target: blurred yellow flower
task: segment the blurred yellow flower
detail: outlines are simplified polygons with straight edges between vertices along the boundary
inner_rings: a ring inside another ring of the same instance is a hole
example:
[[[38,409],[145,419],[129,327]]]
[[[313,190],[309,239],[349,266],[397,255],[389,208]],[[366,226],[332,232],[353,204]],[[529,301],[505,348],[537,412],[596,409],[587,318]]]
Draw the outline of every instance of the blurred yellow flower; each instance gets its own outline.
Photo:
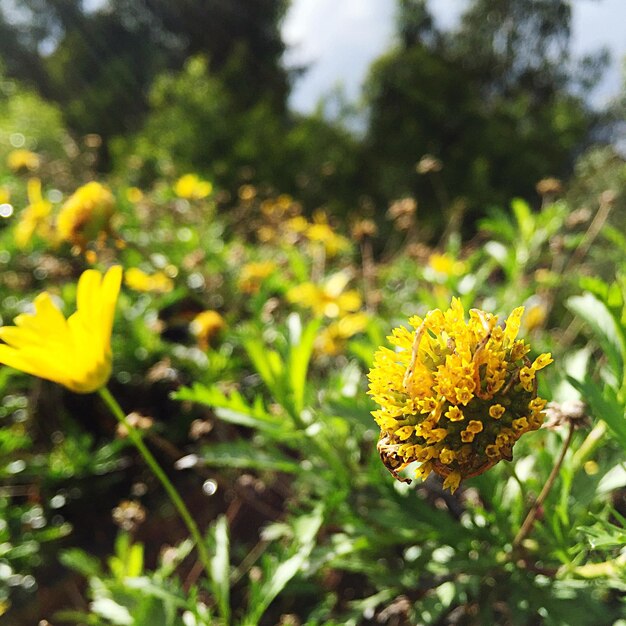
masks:
[[[0,204],[7,203],[8,203],[11,197],[11,193],[8,187],[2,186],[0,186]]]
[[[0,327],[0,337],[6,344],[0,344],[0,363],[22,371],[60,384],[77,393],[91,393],[103,387],[110,377],[112,366],[112,356],[110,343],[114,314],[122,276],[122,267],[114,266],[103,276],[98,270],[89,269],[82,273],[77,286],[77,310],[67,320],[55,306],[50,295],[46,291],[36,297],[34,303],[34,313],[17,315],[14,326]]]
[[[143,199],[144,195],[142,191],[137,187],[130,187],[126,189],[125,195],[128,201],[134,204],[139,202]]]
[[[356,290],[344,291],[350,279],[350,275],[346,272],[339,272],[329,277],[324,284],[320,286],[310,282],[306,282],[291,288],[286,295],[289,302],[311,309],[316,316],[325,316],[331,318],[341,317],[347,313],[358,311],[362,304],[362,298]]]
[[[27,192],[29,204],[22,213],[19,221],[16,226],[14,236],[17,247],[23,248],[27,246],[31,240],[35,232],[39,232],[43,237],[49,237],[51,230],[51,226],[48,220],[52,209],[52,203],[44,199],[41,192],[41,181],[37,178],[30,178],[27,184]]]
[[[320,352],[332,356],[339,354],[345,347],[346,340],[363,331],[367,328],[368,316],[364,313],[354,313],[352,314],[347,314],[340,319],[332,322],[329,326],[321,331],[315,342],[315,348]]]
[[[211,310],[206,310],[198,314],[192,321],[190,325],[190,329],[192,333],[196,338],[200,347],[205,350],[209,347],[211,340],[222,330],[226,327],[226,323],[223,317],[217,311]]]
[[[10,152],[7,157],[7,165],[13,172],[17,173],[21,171],[27,171],[34,172],[39,168],[40,160],[39,156],[35,153],[26,149],[17,149]]]
[[[164,293],[168,293],[172,291],[174,287],[174,283],[171,278],[159,270],[153,274],[148,274],[138,268],[129,268],[124,274],[124,283],[131,289],[142,292]]]
[[[320,243],[324,246],[326,253],[330,256],[335,256],[337,253],[350,247],[350,243],[348,239],[336,233],[328,222],[325,214],[320,212],[314,218],[314,222],[308,225],[304,233],[307,239],[312,242]]]
[[[244,293],[251,294],[258,293],[264,280],[275,272],[277,267],[275,261],[260,261],[252,263],[246,263],[241,269],[237,283],[240,290]]]
[[[78,188],[63,205],[57,217],[57,235],[61,241],[66,241],[83,249],[90,242],[110,232],[111,219],[114,213],[115,201],[113,194],[107,187],[97,182],[93,181]]]
[[[302,216],[296,215],[285,222],[284,226],[285,230],[300,234],[305,232],[309,226],[309,222]]]
[[[416,475],[425,478],[432,471],[445,477],[444,486],[454,492],[462,479],[481,474],[502,459],[511,460],[513,446],[522,434],[540,427],[544,418],[545,400],[537,397],[536,373],[552,362],[550,353],[542,354],[532,364],[526,355],[530,347],[517,338],[524,307],[518,307],[508,318],[504,329],[497,325],[498,317],[477,309],[470,310],[468,322],[460,301],[454,298],[450,308],[444,312],[438,309],[429,312],[423,319],[415,316],[409,320],[414,332],[402,327],[394,329],[389,339],[395,350],[382,347],[375,353],[374,364],[369,374],[370,386],[369,393],[380,408],[372,413],[381,429],[378,448],[384,463],[396,478],[398,470],[415,461],[420,464]]]
[[[531,332],[536,329],[542,327],[546,320],[548,311],[544,302],[538,303],[532,305],[527,309],[523,319],[524,326],[527,332]]]
[[[252,262],[243,266],[238,279],[238,287],[243,293],[250,294],[258,293],[260,289],[262,282],[276,271],[277,265],[271,261],[263,261],[261,262]]]
[[[253,185],[249,184],[245,184],[239,187],[238,192],[239,198],[243,201],[249,201],[255,198],[257,194],[257,190]]]
[[[448,254],[432,253],[428,260],[428,264],[431,269],[438,274],[448,277],[453,276],[459,276],[465,272],[466,266],[464,262],[455,259]]]
[[[186,174],[179,178],[175,183],[173,188],[175,193],[178,197],[190,200],[200,200],[210,195],[213,189],[213,186],[211,182],[200,179],[197,174]]]

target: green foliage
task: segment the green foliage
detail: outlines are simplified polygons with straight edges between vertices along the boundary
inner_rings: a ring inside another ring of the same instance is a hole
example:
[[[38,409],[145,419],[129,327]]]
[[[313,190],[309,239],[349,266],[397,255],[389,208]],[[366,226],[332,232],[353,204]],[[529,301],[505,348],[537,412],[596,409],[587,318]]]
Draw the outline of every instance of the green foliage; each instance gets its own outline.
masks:
[[[6,172],[6,159],[9,152],[17,148],[24,148],[29,150],[42,152],[50,160],[66,157],[65,147],[69,139],[63,123],[61,111],[58,107],[44,100],[34,92],[21,86],[15,81],[7,78],[0,72],[0,141],[0,175]]]
[[[377,190],[385,199],[410,194],[419,199],[424,216],[448,215],[455,202],[462,202],[473,219],[492,204],[502,205],[512,196],[531,197],[536,183],[547,174],[561,175],[571,168],[576,148],[589,132],[592,119],[583,100],[570,94],[568,85],[577,78],[565,72],[569,51],[569,6],[561,0],[538,2],[471,2],[457,30],[447,33],[437,32],[424,2],[404,2],[398,23],[402,44],[376,61],[372,67],[365,89],[370,118],[366,143],[378,166]],[[426,155],[433,155],[441,162],[441,170],[417,176],[414,166]],[[432,227],[441,232],[444,224],[435,222]]]
[[[51,202],[50,221],[21,248],[14,235],[28,215],[27,177],[0,164],[0,193],[8,197],[0,231],[0,317],[4,325],[25,312],[44,289],[69,316],[76,298],[76,279],[86,267],[117,264],[146,273],[146,285],[126,283],[116,306],[110,388],[196,519],[208,549],[206,572],[161,488],[97,395],[78,395],[2,366],[0,372],[0,617],[20,626],[46,621],[95,625],[245,626],[298,623],[314,626],[374,624],[610,624],[622,617],[626,572],[623,550],[626,431],[626,242],[622,230],[625,162],[611,150],[594,150],[582,156],[572,180],[545,193],[537,207],[529,185],[559,169],[589,121],[581,102],[568,95],[566,7],[561,1],[499,3],[495,22],[486,19],[490,3],[473,2],[454,40],[436,29],[422,0],[402,1],[401,44],[377,62],[368,87],[372,116],[365,138],[349,132],[321,106],[315,116],[291,116],[284,111],[283,69],[269,67],[282,51],[275,27],[283,2],[259,3],[268,31],[250,33],[249,14],[229,18],[238,35],[198,19],[199,4],[154,2],[143,5],[115,0],[120,14],[86,16],[77,2],[30,3],[39,34],[58,27],[58,45],[46,62],[57,85],[78,49],[90,58],[79,58],[64,112],[81,129],[134,96],[123,81],[108,92],[116,64],[123,64],[136,45],[129,33],[150,31],[134,66],[124,68],[125,81],[144,71],[141,94],[106,131],[139,121],[144,103],[150,110],[136,131],[109,143],[116,173],[104,180],[116,198],[112,227],[79,250],[57,244],[54,223],[65,200],[91,173],[89,149],[70,160],[59,111],[5,79],[0,104],[5,153],[15,130],[41,158],[42,195]],[[514,458],[464,482],[452,496],[435,476],[412,486],[394,480],[380,460],[366,376],[374,354],[392,328],[435,308],[447,308],[452,297],[502,316],[524,304],[521,332],[536,354],[551,352],[555,362],[540,379],[540,395],[552,401],[548,426],[524,437],[515,445]],[[120,36],[97,65],[87,45],[71,33],[71,17]],[[515,540],[531,506],[547,482],[568,436],[567,420],[579,425],[530,532],[518,546]],[[378,232],[363,217],[380,217],[388,201],[405,194],[416,196]],[[459,225],[465,206],[482,216],[470,241]],[[424,245],[438,225],[431,207],[442,209],[447,229],[436,248]],[[185,193],[175,179],[190,172],[200,175],[202,193]],[[249,84],[237,84],[257,53],[265,69]],[[204,53],[213,35],[226,49],[181,60],[190,51]],[[216,328],[201,328],[199,312],[220,313]],[[36,32],[17,42],[37,58]],[[170,37],[151,57],[154,29]],[[164,17],[159,27],[143,21],[148,13]],[[427,152],[439,158],[423,161],[419,175],[414,164]],[[359,210],[353,225],[335,218]],[[86,71],[91,75],[79,92],[74,82]],[[0,55],[7,46],[0,18]]]

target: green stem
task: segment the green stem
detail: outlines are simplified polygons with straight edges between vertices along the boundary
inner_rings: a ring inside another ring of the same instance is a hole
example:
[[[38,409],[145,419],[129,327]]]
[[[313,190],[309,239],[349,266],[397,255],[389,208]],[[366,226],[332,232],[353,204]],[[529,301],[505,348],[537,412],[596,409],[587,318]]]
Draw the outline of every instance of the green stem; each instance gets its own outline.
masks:
[[[211,561],[205,543],[200,532],[187,507],[178,492],[143,441],[139,432],[127,420],[125,414],[116,400],[106,387],[102,387],[98,392],[119,423],[124,426],[130,439],[142,456],[153,473],[161,483],[174,506],[187,527],[198,551],[199,558],[209,578],[211,578]]]
[[[559,472],[567,451],[571,442],[574,431],[574,426],[570,424],[569,430],[560,454],[542,490],[530,509],[522,525],[513,542],[513,549],[517,549],[533,528],[537,514],[552,487]]]

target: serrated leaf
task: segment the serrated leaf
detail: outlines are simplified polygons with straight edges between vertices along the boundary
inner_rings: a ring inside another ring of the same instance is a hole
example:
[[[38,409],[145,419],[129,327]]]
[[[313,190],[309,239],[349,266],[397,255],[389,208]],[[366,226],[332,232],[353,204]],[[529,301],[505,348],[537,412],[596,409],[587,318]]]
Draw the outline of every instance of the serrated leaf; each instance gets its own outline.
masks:
[[[253,404],[249,404],[238,391],[234,390],[227,395],[216,386],[208,387],[196,382],[191,388],[185,386],[173,394],[173,399],[196,402],[213,408],[217,416],[224,421],[273,433],[283,431],[289,427],[289,423],[282,419],[270,414],[266,411],[260,398],[255,398]]]

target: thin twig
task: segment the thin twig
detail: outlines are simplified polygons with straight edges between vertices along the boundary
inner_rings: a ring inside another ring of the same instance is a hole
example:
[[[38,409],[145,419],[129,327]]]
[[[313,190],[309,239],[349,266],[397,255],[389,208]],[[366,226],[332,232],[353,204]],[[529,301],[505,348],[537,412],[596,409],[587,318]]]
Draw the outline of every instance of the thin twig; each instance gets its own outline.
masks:
[[[573,424],[570,424],[570,428],[559,457],[556,462],[542,490],[530,509],[524,521],[513,542],[513,549],[519,547],[524,539],[528,536],[535,522],[538,511],[542,505],[550,491],[559,472],[567,451],[571,442],[574,430]]]

